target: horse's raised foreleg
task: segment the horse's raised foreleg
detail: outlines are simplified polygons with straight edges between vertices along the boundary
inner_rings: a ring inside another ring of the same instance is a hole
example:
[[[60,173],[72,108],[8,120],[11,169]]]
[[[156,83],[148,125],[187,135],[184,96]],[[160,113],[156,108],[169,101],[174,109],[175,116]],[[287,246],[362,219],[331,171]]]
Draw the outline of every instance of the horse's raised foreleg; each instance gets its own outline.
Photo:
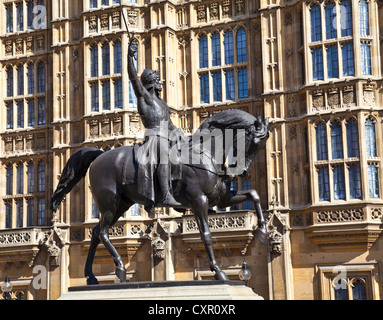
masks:
[[[207,197],[203,195],[197,197],[193,202],[192,207],[198,227],[200,232],[201,238],[204,244],[207,253],[211,271],[214,271],[216,280],[228,280],[227,275],[219,267],[216,262],[214,253],[213,251],[211,234],[208,223],[208,211],[209,207]]]
[[[98,225],[93,229],[92,233],[92,237],[90,246],[85,267],[85,277],[88,277],[87,281],[87,285],[98,284],[98,282],[92,271],[92,267],[95,254],[97,247],[100,242],[99,236],[100,228],[100,224],[96,224]]]
[[[256,190],[252,189],[248,190],[237,191],[235,195],[229,196],[221,202],[219,207],[227,207],[239,204],[247,201],[251,201],[254,205],[257,216],[258,222],[258,238],[264,243],[266,243],[267,238],[266,223],[264,219],[260,202],[260,198]]]

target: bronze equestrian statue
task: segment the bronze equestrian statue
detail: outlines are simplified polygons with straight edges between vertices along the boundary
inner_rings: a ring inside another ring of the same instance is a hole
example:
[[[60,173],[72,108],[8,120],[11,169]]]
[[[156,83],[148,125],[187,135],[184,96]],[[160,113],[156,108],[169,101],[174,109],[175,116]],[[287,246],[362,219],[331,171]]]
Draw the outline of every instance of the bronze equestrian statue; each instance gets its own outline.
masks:
[[[263,241],[267,233],[258,193],[254,190],[234,191],[230,189],[230,178],[234,172],[238,175],[245,174],[255,154],[264,147],[269,136],[268,118],[264,121],[244,111],[232,109],[220,112],[207,119],[189,139],[185,138],[170,120],[169,106],[158,96],[161,86],[158,75],[151,71],[144,71],[141,77],[141,84],[133,67],[132,58],[136,49],[131,43],[129,49],[129,73],[138,101],[138,109],[147,130],[152,130],[147,136],[147,140],[141,145],[121,147],[105,152],[93,147],[85,147],[75,152],[70,158],[65,166],[56,189],[51,198],[51,210],[56,211],[64,198],[89,170],[90,185],[93,198],[100,212],[100,221],[93,230],[92,237],[85,268],[88,285],[99,283],[91,270],[96,249],[101,240],[110,253],[116,266],[116,275],[121,283],[126,281],[126,271],[122,259],[109,239],[108,230],[135,203],[143,204],[149,213],[154,206],[169,206],[181,211],[188,208],[192,209],[206,250],[211,270],[215,272],[215,279],[220,280],[228,280],[227,276],[216,263],[208,221],[209,208],[215,206],[222,208],[233,206],[246,201],[252,201],[258,218],[258,235]],[[201,147],[200,140],[218,141],[216,132],[221,132],[222,138],[225,142],[222,150],[223,160],[216,152],[221,146],[212,145],[212,149]],[[240,155],[243,165],[235,172],[235,163],[228,167],[223,164],[231,149],[235,155]],[[164,163],[153,161],[140,166],[140,159],[152,152],[156,154],[155,160],[165,156],[168,161]],[[150,179],[153,194],[145,194],[142,189],[142,183],[147,184]],[[175,155],[176,161],[169,161],[171,150]],[[190,161],[203,157],[203,161]],[[137,177],[146,177],[144,182]],[[170,140],[169,130],[173,133]],[[164,149],[170,153],[164,155]],[[171,171],[178,172],[171,175]]]

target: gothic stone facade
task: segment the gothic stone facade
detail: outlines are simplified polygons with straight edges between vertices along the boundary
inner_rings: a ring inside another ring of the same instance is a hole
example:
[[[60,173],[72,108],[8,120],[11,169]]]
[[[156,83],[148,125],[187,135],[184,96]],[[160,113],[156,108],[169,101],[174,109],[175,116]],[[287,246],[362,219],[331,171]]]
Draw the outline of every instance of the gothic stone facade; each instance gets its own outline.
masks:
[[[223,109],[236,108],[270,118],[272,127],[266,149],[257,156],[249,176],[233,181],[233,188],[242,189],[255,188],[260,194],[269,232],[268,245],[261,244],[254,233],[257,223],[250,202],[209,216],[218,262],[232,279],[237,279],[242,262],[245,258],[253,275],[248,285],[266,299],[381,299],[383,252],[381,235],[383,212],[382,129],[382,60],[380,51],[383,31],[383,5],[377,0],[228,0],[176,1],[122,0],[122,10],[117,0],[2,0],[0,7],[0,163],[0,279],[9,274],[17,297],[24,299],[56,299],[71,286],[84,284],[83,270],[92,230],[97,222],[98,211],[93,204],[87,177],[75,187],[54,216],[49,210],[49,200],[66,162],[73,152],[84,146],[93,146],[106,150],[137,143],[142,140],[142,127],[127,74],[127,54],[128,38],[121,11],[138,45],[137,69],[140,74],[146,68],[159,70],[164,89],[162,95],[171,107],[173,120],[188,136],[208,117]],[[110,231],[110,237],[126,263],[127,276],[130,281],[210,279],[212,276],[193,216],[159,208],[153,221],[141,207],[133,206]],[[100,246],[96,255],[94,270],[101,283],[114,282],[114,264],[104,247]]]

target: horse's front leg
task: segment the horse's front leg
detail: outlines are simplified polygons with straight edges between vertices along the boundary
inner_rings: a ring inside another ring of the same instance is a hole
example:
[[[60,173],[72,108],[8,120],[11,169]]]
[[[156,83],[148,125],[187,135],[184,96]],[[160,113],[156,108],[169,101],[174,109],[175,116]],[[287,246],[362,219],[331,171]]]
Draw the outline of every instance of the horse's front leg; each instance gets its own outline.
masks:
[[[207,197],[203,195],[198,196],[193,202],[192,207],[198,227],[200,232],[201,238],[204,244],[207,253],[211,271],[215,271],[215,280],[229,280],[226,274],[221,270],[217,264],[213,250],[211,234],[208,223],[208,211],[209,207]]]
[[[260,198],[256,190],[252,189],[248,190],[237,191],[234,195],[228,194],[227,198],[222,201],[222,207],[227,207],[239,204],[248,201],[252,201],[253,205],[254,205],[257,216],[258,222],[258,238],[264,243],[266,243],[267,237],[266,223],[264,219],[260,202]]]

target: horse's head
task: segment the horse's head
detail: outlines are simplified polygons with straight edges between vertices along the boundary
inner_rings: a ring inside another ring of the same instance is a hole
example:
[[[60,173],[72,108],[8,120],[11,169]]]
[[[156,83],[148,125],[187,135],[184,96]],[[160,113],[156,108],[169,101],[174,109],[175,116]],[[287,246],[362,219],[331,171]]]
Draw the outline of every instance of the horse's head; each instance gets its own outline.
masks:
[[[269,118],[266,118],[263,122],[261,117],[259,115],[255,120],[253,125],[249,127],[246,131],[245,146],[245,169],[243,175],[247,175],[247,171],[250,166],[252,159],[259,151],[265,148],[267,140],[269,136]]]

